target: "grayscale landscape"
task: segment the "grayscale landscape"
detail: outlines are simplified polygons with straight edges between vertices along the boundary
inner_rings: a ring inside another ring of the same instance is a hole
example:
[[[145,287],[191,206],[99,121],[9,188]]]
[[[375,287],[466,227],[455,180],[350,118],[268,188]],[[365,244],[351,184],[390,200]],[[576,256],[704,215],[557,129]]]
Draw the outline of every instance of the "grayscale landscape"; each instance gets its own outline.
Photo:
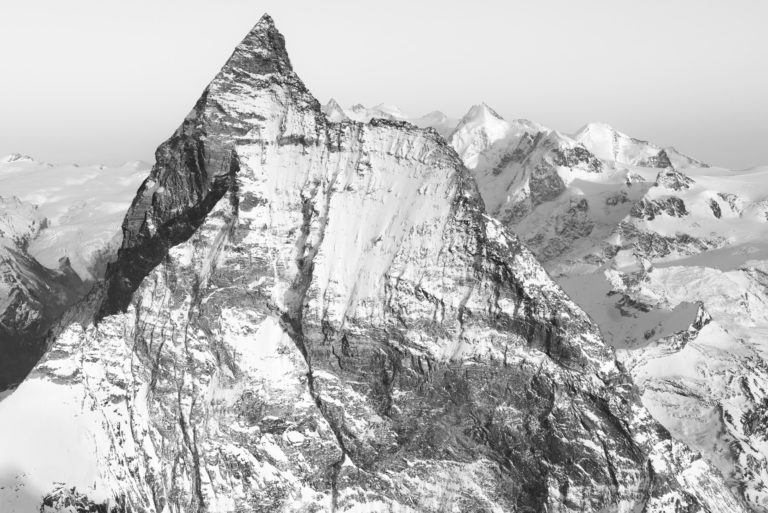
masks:
[[[746,167],[715,162],[669,145],[636,138],[605,122],[589,122],[568,134],[528,119],[502,116],[495,106],[478,101],[459,114],[430,109],[413,112],[390,103],[364,104],[314,96],[288,54],[299,46],[281,33],[278,22],[264,13],[236,47],[151,158],[142,152],[126,164],[58,164],[14,152],[0,159],[0,513],[485,512],[768,512],[768,160]],[[516,68],[518,80],[536,81],[536,75]]]

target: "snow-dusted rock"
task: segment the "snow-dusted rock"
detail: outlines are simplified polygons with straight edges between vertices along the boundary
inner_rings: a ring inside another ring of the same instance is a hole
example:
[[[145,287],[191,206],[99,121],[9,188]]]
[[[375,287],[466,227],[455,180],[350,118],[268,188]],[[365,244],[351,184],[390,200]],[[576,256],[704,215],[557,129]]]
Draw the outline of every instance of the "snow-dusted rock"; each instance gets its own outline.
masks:
[[[157,150],[157,162],[125,217],[122,246],[103,287],[97,288],[59,324],[47,355],[14,393],[0,402],[0,502],[8,512],[31,507],[64,512],[68,502],[115,511],[640,511],[743,511],[715,469],[666,433],[640,404],[635,389],[587,316],[554,284],[530,252],[502,224],[486,216],[474,180],[442,137],[407,123],[388,120],[331,123],[292,69],[280,34],[266,15],[245,38],[175,134]],[[46,400],[36,408],[28,407],[35,396]]]

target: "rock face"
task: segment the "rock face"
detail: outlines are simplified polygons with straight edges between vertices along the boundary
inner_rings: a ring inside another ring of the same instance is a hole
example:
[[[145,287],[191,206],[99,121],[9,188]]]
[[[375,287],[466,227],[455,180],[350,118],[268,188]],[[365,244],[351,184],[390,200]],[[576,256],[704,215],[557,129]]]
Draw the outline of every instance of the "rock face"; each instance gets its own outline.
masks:
[[[157,162],[124,219],[122,246],[104,284],[68,314],[51,336],[49,351],[27,380],[0,404],[0,502],[7,511],[66,511],[67,504],[80,504],[80,510],[162,512],[311,511],[743,511],[715,469],[668,435],[639,403],[637,393],[588,317],[554,284],[530,252],[498,222],[486,217],[476,184],[455,153],[436,132],[395,121],[330,123],[291,67],[282,37],[266,15],[249,33],[177,131],[157,150]],[[33,397],[47,400],[36,409],[24,408]]]

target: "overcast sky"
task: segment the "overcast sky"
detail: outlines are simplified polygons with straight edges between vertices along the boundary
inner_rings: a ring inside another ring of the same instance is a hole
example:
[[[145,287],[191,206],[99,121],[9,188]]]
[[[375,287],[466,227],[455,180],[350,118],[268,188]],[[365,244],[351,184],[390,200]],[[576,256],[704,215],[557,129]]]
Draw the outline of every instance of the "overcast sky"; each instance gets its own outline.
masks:
[[[729,168],[768,164],[768,0],[645,0],[452,1],[410,0],[363,1],[143,0],[2,0],[0,14],[0,155],[18,151],[46,161],[114,164],[137,159],[152,160],[155,148],[172,133],[239,41],[264,12],[269,12],[285,37],[295,69],[321,103],[334,96],[342,105],[392,103],[414,115],[437,109],[459,117],[473,104],[484,101],[508,119],[525,117],[570,134],[589,121],[603,121],[632,136],[675,147],[697,158]]]

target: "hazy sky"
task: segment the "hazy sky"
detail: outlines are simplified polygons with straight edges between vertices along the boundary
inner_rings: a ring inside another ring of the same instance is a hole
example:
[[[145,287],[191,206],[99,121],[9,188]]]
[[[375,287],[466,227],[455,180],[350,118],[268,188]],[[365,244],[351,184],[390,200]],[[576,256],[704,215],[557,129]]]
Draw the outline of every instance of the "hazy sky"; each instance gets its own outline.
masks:
[[[392,103],[415,115],[438,109],[459,117],[473,104],[484,101],[508,119],[524,117],[568,133],[591,121],[604,121],[633,136],[669,146],[716,165],[743,167],[768,163],[768,0],[645,0],[453,1],[409,0],[363,1],[141,0],[1,0],[0,21],[0,155],[17,151],[51,162],[114,163],[137,159],[152,160],[155,148],[173,132],[236,45],[263,13],[270,12],[285,37],[294,67],[321,103],[334,96],[342,105]]]

